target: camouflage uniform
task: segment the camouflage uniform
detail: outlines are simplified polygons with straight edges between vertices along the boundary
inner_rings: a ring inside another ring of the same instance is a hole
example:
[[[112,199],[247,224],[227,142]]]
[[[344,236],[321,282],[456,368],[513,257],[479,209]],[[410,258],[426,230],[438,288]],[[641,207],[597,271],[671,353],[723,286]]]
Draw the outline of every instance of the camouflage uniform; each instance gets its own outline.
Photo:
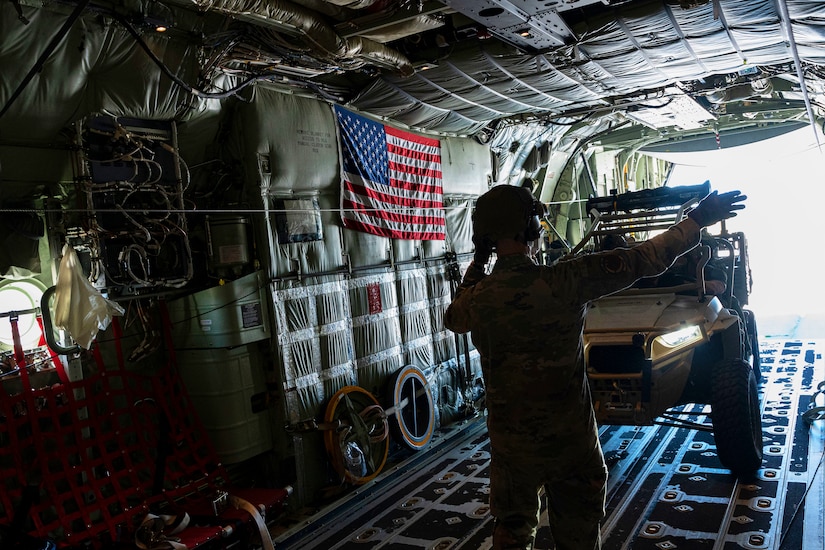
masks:
[[[539,492],[543,485],[547,496],[551,531],[558,550],[600,548],[599,522],[603,519],[607,476],[581,353],[581,335],[587,302],[627,287],[639,278],[661,274],[677,257],[699,243],[699,225],[688,218],[662,234],[632,248],[582,256],[550,267],[535,265],[526,254],[499,256],[489,276],[472,263],[445,315],[445,326],[458,333],[470,332],[480,354],[487,391],[488,427],[492,451],[490,506],[497,520],[493,538],[493,548],[532,548],[538,522]]]

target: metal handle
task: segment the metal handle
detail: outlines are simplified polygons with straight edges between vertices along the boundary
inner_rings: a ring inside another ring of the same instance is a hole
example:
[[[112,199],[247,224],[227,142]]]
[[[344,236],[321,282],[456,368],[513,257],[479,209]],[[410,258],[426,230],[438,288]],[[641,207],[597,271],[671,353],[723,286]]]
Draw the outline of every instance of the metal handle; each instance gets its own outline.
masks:
[[[80,352],[82,350],[78,344],[71,347],[65,347],[57,343],[54,333],[51,316],[50,303],[51,298],[57,288],[53,286],[45,290],[41,298],[41,312],[43,323],[43,331],[46,342],[49,348],[53,351],[59,354],[69,355]]]

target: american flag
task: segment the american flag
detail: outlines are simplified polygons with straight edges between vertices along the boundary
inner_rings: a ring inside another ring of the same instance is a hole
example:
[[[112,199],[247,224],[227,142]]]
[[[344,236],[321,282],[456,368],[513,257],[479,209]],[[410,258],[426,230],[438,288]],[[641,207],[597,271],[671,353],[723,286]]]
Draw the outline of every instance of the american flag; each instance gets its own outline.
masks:
[[[341,155],[342,177],[341,207],[344,227],[391,238],[421,240],[445,240],[445,218],[443,206],[440,144],[438,140],[402,131],[371,120],[335,105]]]

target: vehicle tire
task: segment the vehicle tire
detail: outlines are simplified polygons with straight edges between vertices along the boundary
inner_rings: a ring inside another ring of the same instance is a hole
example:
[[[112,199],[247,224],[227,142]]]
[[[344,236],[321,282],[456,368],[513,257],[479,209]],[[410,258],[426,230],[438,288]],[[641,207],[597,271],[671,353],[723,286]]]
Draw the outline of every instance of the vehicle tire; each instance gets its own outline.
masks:
[[[745,317],[746,329],[748,341],[752,355],[752,365],[755,375],[758,384],[761,380],[761,360],[757,329],[754,312],[750,310],[743,310]]]
[[[761,414],[755,374],[751,366],[745,360],[737,359],[716,364],[712,374],[711,415],[718,456],[722,464],[740,478],[749,478],[758,470],[761,465],[763,455]]]

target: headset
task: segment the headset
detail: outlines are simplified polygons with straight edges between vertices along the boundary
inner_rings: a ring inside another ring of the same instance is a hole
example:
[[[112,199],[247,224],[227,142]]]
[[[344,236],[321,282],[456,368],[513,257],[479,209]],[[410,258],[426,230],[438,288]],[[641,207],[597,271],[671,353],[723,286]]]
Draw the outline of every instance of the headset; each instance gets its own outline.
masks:
[[[526,242],[530,242],[540,238],[542,231],[541,220],[546,214],[544,206],[542,203],[534,198],[527,188],[521,188],[527,190],[527,193],[518,193],[521,198],[529,200],[529,205],[525,200],[525,209],[526,215],[524,237]]]

